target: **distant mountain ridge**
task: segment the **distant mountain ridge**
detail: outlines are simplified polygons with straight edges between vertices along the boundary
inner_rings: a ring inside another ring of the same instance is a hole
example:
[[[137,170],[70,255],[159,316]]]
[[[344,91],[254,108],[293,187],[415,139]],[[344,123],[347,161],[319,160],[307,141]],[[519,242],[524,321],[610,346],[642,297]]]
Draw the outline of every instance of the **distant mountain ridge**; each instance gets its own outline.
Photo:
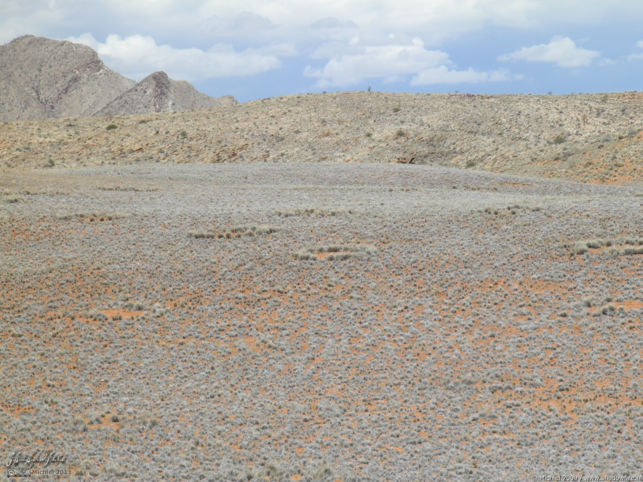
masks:
[[[212,98],[195,90],[187,81],[175,81],[169,78],[165,72],[154,72],[113,100],[97,112],[97,116],[131,115],[155,112],[173,112],[211,108],[223,105],[233,105],[237,101],[231,96]]]
[[[154,112],[179,112],[188,110],[207,109],[219,106],[237,104],[236,100],[230,96],[214,98],[199,92],[187,82],[171,80],[165,72],[156,72],[137,83],[106,67],[94,50],[85,45],[26,35],[0,46],[0,121],[9,122],[25,119],[143,114]]]

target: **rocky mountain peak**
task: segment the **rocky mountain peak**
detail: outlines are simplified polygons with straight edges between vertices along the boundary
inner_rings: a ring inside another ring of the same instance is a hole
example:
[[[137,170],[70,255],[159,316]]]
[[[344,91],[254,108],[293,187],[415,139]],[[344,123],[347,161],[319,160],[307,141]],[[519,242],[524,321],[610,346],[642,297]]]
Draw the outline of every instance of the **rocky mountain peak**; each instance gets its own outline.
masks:
[[[237,102],[228,98],[216,99],[200,93],[186,82],[177,83],[169,78],[165,72],[155,72],[138,83],[119,74],[105,66],[95,51],[87,46],[67,41],[54,40],[30,35],[25,35],[17,38],[7,44],[0,46],[0,121],[9,122],[22,119],[60,117],[86,117],[98,115],[125,115],[133,113],[160,112],[170,112],[209,108]],[[125,95],[127,102],[114,102]]]

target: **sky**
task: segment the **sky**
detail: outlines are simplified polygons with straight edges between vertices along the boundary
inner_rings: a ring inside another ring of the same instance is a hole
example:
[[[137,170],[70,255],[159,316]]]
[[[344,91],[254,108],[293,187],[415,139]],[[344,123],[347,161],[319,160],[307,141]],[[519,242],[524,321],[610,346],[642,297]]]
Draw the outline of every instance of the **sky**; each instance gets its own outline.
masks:
[[[522,93],[555,94],[643,90],[643,0],[236,0],[0,0],[0,45],[26,34],[82,43],[94,48],[107,66],[131,79],[140,80],[152,72],[163,70],[174,80],[188,80],[199,90],[212,96],[233,95],[241,102],[268,97],[311,92],[366,90],[396,92]]]

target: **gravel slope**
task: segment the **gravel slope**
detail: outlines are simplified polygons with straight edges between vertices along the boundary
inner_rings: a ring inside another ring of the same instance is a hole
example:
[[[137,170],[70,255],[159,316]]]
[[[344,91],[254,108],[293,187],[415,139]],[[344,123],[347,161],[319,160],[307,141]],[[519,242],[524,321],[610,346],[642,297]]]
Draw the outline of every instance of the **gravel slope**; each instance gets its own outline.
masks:
[[[610,184],[639,183],[643,180],[643,93],[584,94],[559,96],[505,95],[392,94],[386,93],[345,92],[341,93],[296,95],[266,99],[204,111],[105,118],[36,120],[0,125],[0,168],[107,165],[124,165],[142,162],[157,162],[162,164],[247,162],[278,163],[314,162],[371,163],[409,163],[444,166]]]
[[[330,480],[527,480],[548,475],[641,476],[643,419],[641,386],[641,187],[596,186],[428,166],[373,164],[241,164],[95,167],[18,173],[0,176],[0,442],[5,454],[49,449],[66,455],[72,474],[99,479]]]

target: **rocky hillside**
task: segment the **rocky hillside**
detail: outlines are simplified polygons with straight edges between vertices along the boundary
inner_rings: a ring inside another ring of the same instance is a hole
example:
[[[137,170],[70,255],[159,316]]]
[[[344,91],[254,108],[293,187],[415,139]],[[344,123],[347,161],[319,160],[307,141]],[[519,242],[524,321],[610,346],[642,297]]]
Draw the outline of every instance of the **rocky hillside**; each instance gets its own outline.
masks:
[[[565,178],[584,182],[621,183],[641,182],[643,159],[643,93],[590,94],[559,96],[514,95],[488,96],[349,92],[345,93],[296,95],[260,100],[211,110],[102,118],[35,120],[0,125],[0,167],[40,167],[138,163],[291,162],[358,162],[432,164],[487,171]]]
[[[16,39],[5,45],[0,46],[0,121],[7,122],[23,119],[69,117],[86,117],[100,115],[122,115],[151,112],[176,112],[194,109],[203,109],[221,105],[228,105],[236,102],[232,97],[214,98],[198,92],[188,83],[171,81],[163,72],[153,74],[138,84],[106,67],[95,51],[86,46],[65,41],[60,41],[27,35]]]
[[[97,116],[108,116],[132,114],[143,114],[153,112],[171,112],[211,108],[223,105],[232,105],[236,103],[235,99],[230,96],[219,98],[213,98],[199,92],[190,84],[184,81],[172,81],[165,72],[157,72],[150,75],[112,101],[96,113]]]

